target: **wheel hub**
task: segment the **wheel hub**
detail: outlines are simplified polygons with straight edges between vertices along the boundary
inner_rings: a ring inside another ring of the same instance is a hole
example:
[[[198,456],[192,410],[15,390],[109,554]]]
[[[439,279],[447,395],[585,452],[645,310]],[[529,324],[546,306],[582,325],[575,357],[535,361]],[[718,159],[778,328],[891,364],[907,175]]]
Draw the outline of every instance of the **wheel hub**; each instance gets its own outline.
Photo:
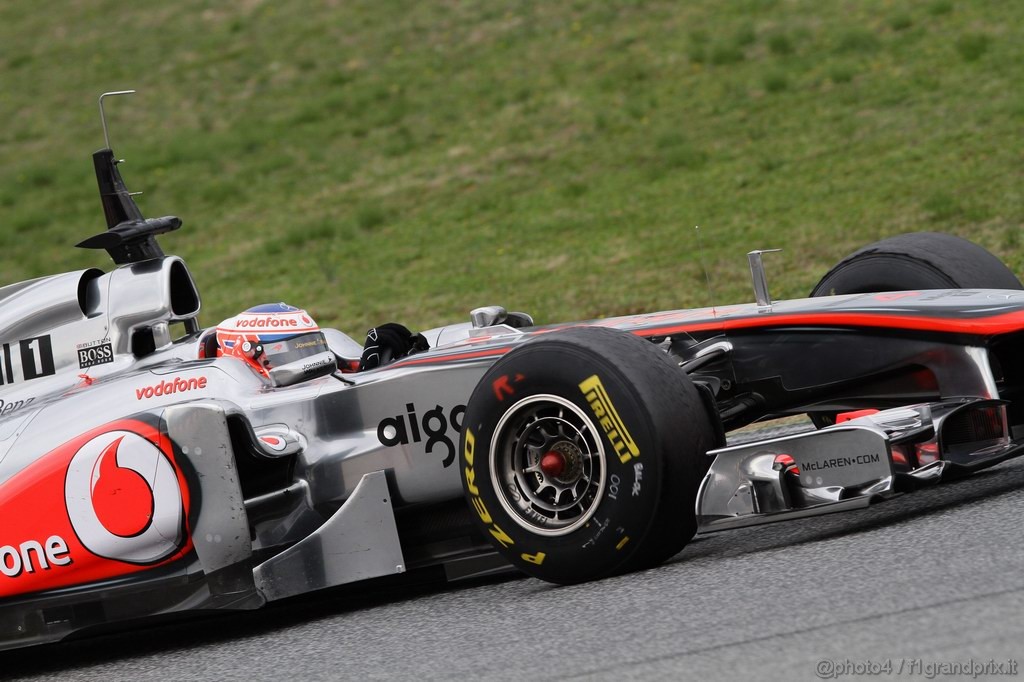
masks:
[[[565,460],[562,455],[555,451],[551,451],[543,456],[540,465],[541,469],[546,476],[553,478],[559,478],[565,467]]]
[[[582,464],[583,454],[579,447],[571,442],[563,440],[555,443],[541,459],[539,464],[541,472],[551,481],[564,485],[572,485],[582,477]]]
[[[491,448],[492,476],[502,504],[519,524],[538,534],[563,535],[585,524],[593,514],[603,496],[606,473],[603,450],[596,428],[579,407],[561,397],[545,394],[525,398],[511,408],[499,421]]]

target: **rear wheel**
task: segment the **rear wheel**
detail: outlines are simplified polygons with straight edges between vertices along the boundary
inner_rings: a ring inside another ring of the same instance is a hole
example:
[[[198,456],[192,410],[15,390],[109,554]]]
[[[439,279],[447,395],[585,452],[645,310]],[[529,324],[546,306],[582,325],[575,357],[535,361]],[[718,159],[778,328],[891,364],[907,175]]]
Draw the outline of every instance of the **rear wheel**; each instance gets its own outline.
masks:
[[[716,445],[712,418],[693,383],[666,354],[647,341],[623,332],[591,327],[551,333],[516,348],[496,363],[481,380],[468,403],[462,436],[464,490],[479,527],[509,561],[533,576],[556,583],[575,583],[656,565],[678,552],[696,531],[695,504],[697,490],[710,462],[705,453]]]
[[[860,293],[961,288],[1024,289],[1020,281],[999,258],[977,244],[950,234],[927,232],[905,234],[875,242],[858,250],[841,261],[824,276],[810,293],[812,297]],[[818,428],[835,424],[835,414],[815,413],[810,418]]]

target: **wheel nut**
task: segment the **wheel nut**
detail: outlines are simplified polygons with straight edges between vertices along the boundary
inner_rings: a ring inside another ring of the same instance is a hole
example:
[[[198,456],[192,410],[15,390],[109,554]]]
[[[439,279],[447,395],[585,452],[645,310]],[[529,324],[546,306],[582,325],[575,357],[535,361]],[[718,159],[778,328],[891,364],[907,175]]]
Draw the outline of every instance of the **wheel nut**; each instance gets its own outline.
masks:
[[[540,463],[540,467],[546,476],[553,478],[557,478],[563,473],[565,466],[565,459],[560,453],[552,451],[544,455]]]

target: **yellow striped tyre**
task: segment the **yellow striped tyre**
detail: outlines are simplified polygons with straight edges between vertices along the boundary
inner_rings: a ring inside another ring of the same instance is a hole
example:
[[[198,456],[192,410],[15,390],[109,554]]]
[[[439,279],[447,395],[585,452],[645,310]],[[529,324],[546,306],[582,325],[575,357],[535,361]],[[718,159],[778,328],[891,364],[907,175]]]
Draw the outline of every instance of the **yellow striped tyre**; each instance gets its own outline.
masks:
[[[694,384],[668,355],[648,340],[606,328],[580,327],[543,335],[510,351],[485,374],[471,396],[463,424],[460,461],[465,495],[479,528],[514,565],[537,578],[563,584],[583,582],[657,565],[679,552],[696,532],[695,498],[710,461],[705,452],[717,446],[716,415],[712,415]]]

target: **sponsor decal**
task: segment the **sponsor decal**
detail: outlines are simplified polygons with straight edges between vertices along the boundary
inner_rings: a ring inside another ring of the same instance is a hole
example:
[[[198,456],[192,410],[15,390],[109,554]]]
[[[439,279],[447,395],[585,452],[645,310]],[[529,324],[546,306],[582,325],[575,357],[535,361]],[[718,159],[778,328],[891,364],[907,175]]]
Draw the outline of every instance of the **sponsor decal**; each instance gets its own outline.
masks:
[[[276,331],[285,333],[303,331],[315,331],[320,329],[311,318],[300,310],[293,312],[267,313],[243,313],[226,325],[219,327],[219,331]]]
[[[488,528],[489,533],[505,548],[512,546],[514,542],[493,520],[484,502],[480,496],[479,490],[475,483],[474,459],[475,453],[475,436],[470,429],[466,429],[464,450],[466,490],[470,494],[471,505],[481,520]]]
[[[80,344],[77,349],[79,368],[84,369],[103,364],[112,363],[114,359],[112,345],[108,339],[87,344]]]
[[[300,349],[313,347],[318,346],[326,346],[326,339],[321,336],[317,336],[317,337],[311,340],[297,343],[293,345],[295,349]]]
[[[259,436],[259,440],[265,445],[275,452],[283,452],[287,445],[287,443],[284,438],[276,435],[266,435],[262,436]]]
[[[332,356],[311,362],[304,363],[301,370],[305,373],[312,373],[321,369],[329,365],[335,365],[336,363]]]
[[[42,591],[115,578],[179,559],[192,550],[188,526],[190,500],[185,480],[174,459],[173,448],[165,432],[153,424],[133,419],[117,421],[82,435],[52,450],[6,481],[0,491],[0,598]]]
[[[839,457],[816,461],[803,461],[800,465],[804,472],[815,471],[836,468],[841,468],[865,464],[872,464],[881,462],[881,456],[878,454],[868,454],[848,457]]]
[[[174,467],[154,443],[135,433],[120,430],[106,432],[86,442],[72,458],[65,484],[65,497],[72,526],[82,545],[96,556],[143,564],[154,563],[174,553],[180,544],[182,533],[182,517],[181,492]]]
[[[456,446],[449,434],[449,426],[456,436],[462,430],[462,420],[466,410],[466,405],[456,405],[446,415],[445,410],[441,405],[437,405],[419,416],[413,403],[406,404],[407,414],[382,419],[377,427],[377,436],[380,443],[389,447],[423,442],[425,437],[425,449],[428,454],[433,454],[435,447],[442,447],[446,453],[442,463],[445,468],[451,466],[455,458]]]
[[[183,509],[181,492],[174,467],[161,450],[150,441],[132,432],[118,430],[105,433],[90,440],[77,450],[68,467],[65,485],[67,511],[76,535],[85,548],[96,556],[138,564],[153,564],[163,559],[179,549],[183,533]]]
[[[46,335],[8,343],[0,344],[0,354],[2,358],[0,365],[0,384],[10,384],[55,375],[55,368],[50,335]]]
[[[610,399],[599,377],[595,374],[580,383],[579,387],[622,463],[627,463],[631,458],[638,457],[640,453],[639,449],[626,428]]]
[[[186,379],[179,377],[162,381],[154,385],[141,388],[137,388],[135,392],[137,400],[141,400],[155,397],[168,396],[178,393],[202,389],[206,389],[207,379],[204,375],[199,377],[191,377]]]
[[[0,416],[4,416],[28,406],[36,399],[34,397],[30,397],[23,400],[15,400],[5,401],[0,398]]]
[[[16,547],[12,545],[0,546],[0,574],[10,578],[18,578],[23,572],[33,573],[37,570],[48,570],[53,566],[63,566],[71,564],[72,560],[68,555],[69,550],[66,541],[58,535],[52,535],[43,543],[33,540],[27,540]]]
[[[264,317],[262,318],[240,318],[236,320],[235,326],[239,329],[269,329],[292,328],[298,328],[299,324],[298,320],[291,318]]]

